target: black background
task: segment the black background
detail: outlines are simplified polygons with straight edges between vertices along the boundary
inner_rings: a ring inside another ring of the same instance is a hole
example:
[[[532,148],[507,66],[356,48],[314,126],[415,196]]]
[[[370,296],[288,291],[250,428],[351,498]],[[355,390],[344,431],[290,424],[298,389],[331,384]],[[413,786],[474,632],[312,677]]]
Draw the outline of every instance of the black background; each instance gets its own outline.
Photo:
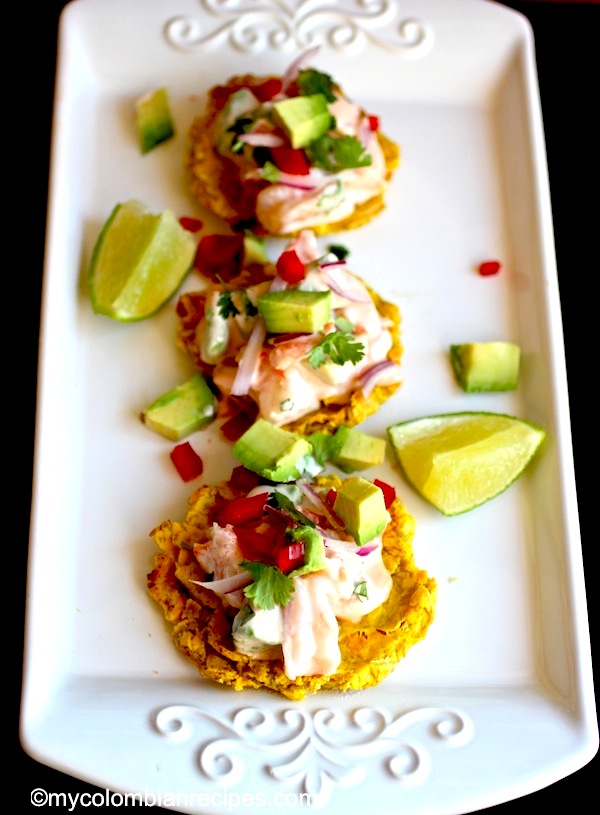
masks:
[[[4,109],[5,179],[5,211],[15,209],[4,225],[4,281],[10,281],[5,309],[5,377],[14,367],[15,373],[4,383],[13,416],[5,427],[5,467],[17,508],[16,525],[12,519],[12,499],[7,509],[8,529],[16,529],[17,539],[5,535],[4,586],[16,586],[17,605],[5,595],[5,627],[13,646],[3,661],[10,669],[9,703],[14,725],[14,767],[20,780],[14,800],[31,812],[30,791],[39,786],[53,793],[75,793],[104,791],[37,763],[24,752],[18,739],[23,627],[35,412],[39,314],[45,238],[48,172],[58,17],[65,3],[47,0],[37,5],[29,21],[21,13],[15,26],[5,28],[5,38],[14,37],[20,57],[10,66],[3,83],[8,90],[8,106]],[[600,132],[597,124],[600,68],[600,6],[595,2],[508,2],[503,3],[525,15],[533,26],[548,162],[560,291],[562,304],[576,475],[592,645],[596,635],[596,568],[598,485],[598,345],[595,326],[600,322],[597,291],[600,272],[600,220],[598,165]],[[576,806],[588,786],[594,786],[595,759],[579,771],[545,789],[494,808],[510,815],[537,806],[549,808],[560,799]],[[8,795],[12,779],[5,774],[5,791]],[[83,812],[86,808],[80,805],[72,811]]]

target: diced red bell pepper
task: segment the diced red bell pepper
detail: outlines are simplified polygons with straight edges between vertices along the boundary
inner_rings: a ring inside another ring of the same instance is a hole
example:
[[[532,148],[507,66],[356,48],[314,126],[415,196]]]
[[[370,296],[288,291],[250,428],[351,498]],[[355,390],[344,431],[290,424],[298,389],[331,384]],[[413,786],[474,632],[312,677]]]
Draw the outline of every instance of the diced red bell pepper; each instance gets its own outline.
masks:
[[[379,130],[380,121],[378,116],[373,115],[369,115],[368,118],[369,123],[369,127],[372,132]]]
[[[227,282],[240,274],[244,248],[244,240],[243,235],[234,235],[215,234],[204,236],[199,242],[193,266],[202,274],[214,282]]]
[[[213,87],[210,92],[214,108],[218,111],[223,109],[227,103],[231,95],[243,87],[241,84],[233,84],[225,86],[218,85]]]
[[[195,233],[200,231],[203,227],[203,223],[200,219],[186,216],[182,216],[179,220],[181,226],[188,231]]]
[[[230,221],[235,231],[242,231],[247,228],[259,235],[260,231],[256,222],[256,200],[260,191],[271,184],[268,180],[260,178],[255,179],[249,178],[241,179],[240,166],[234,161],[222,156],[220,161],[221,165],[221,171],[219,179],[219,189],[236,214]]]
[[[480,264],[478,269],[480,276],[491,276],[496,274],[501,270],[501,265],[499,261],[493,260],[488,260],[490,261],[485,261]]]
[[[282,91],[283,85],[282,79],[277,77],[273,77],[268,79],[264,82],[258,85],[250,86],[250,89],[259,102],[263,103],[272,99]]]
[[[308,175],[310,171],[310,165],[303,150],[285,146],[271,147],[270,152],[274,165],[281,171],[293,175]]]
[[[296,80],[293,80],[287,85],[286,90],[286,97],[296,97],[300,95],[300,92],[298,84]]]
[[[176,313],[184,329],[189,330],[194,329],[198,324],[204,315],[206,297],[204,294],[189,292],[181,295],[178,300],[176,306]]]
[[[231,417],[221,425],[220,431],[226,439],[233,442],[238,440],[243,434],[254,422],[258,415],[258,406],[250,396],[228,396],[226,404],[226,411]]]
[[[220,430],[225,439],[231,442],[237,441],[250,427],[253,423],[247,415],[243,413],[239,413],[221,424]]]
[[[333,488],[329,489],[324,498],[324,502],[326,506],[331,510],[334,506],[337,495],[337,491]]]
[[[188,482],[200,476],[203,471],[203,464],[202,460],[194,450],[188,441],[174,447],[170,454],[170,457],[181,478],[186,482]]]
[[[277,272],[283,280],[290,284],[298,283],[305,278],[305,265],[294,250],[287,250],[282,253],[278,259],[276,264]]]
[[[305,556],[305,545],[303,541],[288,543],[278,548],[275,557],[275,565],[285,574],[303,565]]]
[[[256,525],[261,520],[264,514],[268,493],[264,492],[250,497],[244,497],[232,499],[219,511],[216,517],[217,523],[221,526],[225,526],[230,523],[233,526]]]
[[[246,288],[264,282],[272,280],[272,276],[266,266],[261,263],[254,262],[246,265],[243,271],[243,287]]]
[[[258,474],[248,470],[243,464],[232,468],[232,473],[229,479],[229,483],[232,489],[241,493],[246,494],[256,487],[260,482],[260,478]]]
[[[284,528],[278,525],[274,526],[269,526],[258,529],[239,526],[234,528],[240,549],[244,558],[250,560],[256,560],[268,565],[277,566],[277,555],[281,548],[287,545]]]
[[[274,565],[276,548],[274,534],[269,530],[265,532],[246,527],[234,527],[234,531],[243,557],[248,560],[257,560],[268,565]]]
[[[258,407],[255,401],[248,395],[229,395],[226,400],[225,405],[224,415],[230,416],[234,416],[240,413],[247,414],[252,421],[254,421],[258,414]]]
[[[236,83],[225,86],[216,86],[212,88],[211,93],[213,104],[216,110],[220,110],[224,108],[231,95],[242,88],[249,88],[255,96],[261,102],[269,101],[282,91],[283,85],[281,78],[276,77],[272,77],[261,83],[255,85],[240,83]]]
[[[396,492],[395,488],[391,485],[378,479],[374,479],[373,483],[381,489],[383,493],[386,509],[389,509],[396,497]]]

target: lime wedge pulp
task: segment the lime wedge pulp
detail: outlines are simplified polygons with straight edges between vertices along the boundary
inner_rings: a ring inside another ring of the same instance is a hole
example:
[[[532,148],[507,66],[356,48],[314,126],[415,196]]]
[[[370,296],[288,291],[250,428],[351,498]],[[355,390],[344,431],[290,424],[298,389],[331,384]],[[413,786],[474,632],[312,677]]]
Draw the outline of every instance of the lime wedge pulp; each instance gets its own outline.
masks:
[[[180,225],[174,213],[168,209],[155,216],[141,202],[130,200],[116,205],[104,225],[94,247],[88,273],[88,289],[92,305],[95,311],[120,321],[135,321],[147,318],[160,309],[178,289],[191,267],[196,247],[195,238]]]
[[[525,470],[537,453],[546,435],[544,430],[530,422],[507,415],[487,412],[463,412],[418,418],[398,423],[387,428],[388,439],[406,479],[421,496],[445,515],[452,516],[471,510],[496,496],[508,488]]]

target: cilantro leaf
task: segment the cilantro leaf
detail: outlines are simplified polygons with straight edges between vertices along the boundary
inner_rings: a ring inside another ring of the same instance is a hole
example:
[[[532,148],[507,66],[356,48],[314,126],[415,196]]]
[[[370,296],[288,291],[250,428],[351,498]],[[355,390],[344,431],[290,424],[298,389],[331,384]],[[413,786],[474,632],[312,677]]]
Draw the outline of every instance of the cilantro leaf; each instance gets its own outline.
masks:
[[[357,137],[348,135],[338,136],[325,134],[309,144],[306,149],[309,160],[312,164],[330,172],[338,172],[342,170],[372,165],[372,158],[366,151],[364,146]]]
[[[315,524],[306,516],[298,510],[296,508],[292,500],[282,493],[275,490],[268,496],[267,504],[272,507],[279,509],[284,510],[286,515],[300,524],[314,528]]]
[[[319,368],[329,360],[335,364],[342,365],[350,361],[354,366],[362,359],[365,353],[365,349],[363,344],[344,331],[337,330],[325,335],[321,341],[314,346],[308,355],[308,364],[314,368]]]
[[[349,255],[350,251],[348,248],[340,244],[331,244],[327,247],[328,251],[335,255],[339,260],[344,260]]]
[[[217,301],[217,305],[220,316],[224,319],[230,316],[234,316],[240,313],[238,309],[233,302],[231,291],[223,291],[220,295]]]
[[[355,595],[363,602],[368,599],[368,589],[366,581],[363,580],[355,584],[353,595]]]
[[[306,96],[319,93],[326,97],[327,102],[334,102],[336,98],[334,91],[334,81],[330,75],[314,69],[306,69],[299,72],[296,80],[300,95]]]
[[[256,306],[252,302],[248,296],[247,292],[244,289],[242,292],[242,297],[244,305],[245,314],[249,316],[254,316],[258,314],[258,310]]]
[[[281,172],[271,161],[266,161],[261,169],[260,174],[261,178],[262,178],[275,184],[281,177]]]
[[[253,120],[250,118],[241,117],[234,122],[226,131],[233,134],[233,138],[231,142],[230,148],[232,152],[237,153],[241,152],[244,147],[244,143],[238,139],[238,136],[248,131],[253,124]]]
[[[272,609],[275,605],[286,606],[291,599],[294,592],[293,580],[276,567],[253,561],[242,561],[241,566],[253,576],[254,582],[244,589],[245,596],[253,601],[255,606],[266,610]]]
[[[224,319],[241,314],[240,308],[235,303],[233,299],[234,295],[239,295],[241,298],[243,310],[247,316],[254,316],[259,312],[248,296],[247,292],[244,290],[233,291],[225,290],[220,295],[217,301],[218,314]]]

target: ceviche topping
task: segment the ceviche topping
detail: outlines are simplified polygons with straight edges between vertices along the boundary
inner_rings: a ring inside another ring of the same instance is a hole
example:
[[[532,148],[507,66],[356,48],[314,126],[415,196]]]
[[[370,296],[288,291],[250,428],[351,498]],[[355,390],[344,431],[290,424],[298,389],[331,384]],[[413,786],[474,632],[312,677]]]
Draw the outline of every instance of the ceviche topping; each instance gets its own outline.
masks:
[[[399,383],[399,365],[391,356],[394,340],[392,320],[381,314],[371,290],[349,269],[345,247],[330,247],[322,251],[312,230],[302,230],[298,236],[290,241],[274,263],[246,262],[243,236],[204,236],[199,243],[195,266],[210,284],[201,292],[182,294],[177,306],[182,340],[201,370],[210,377],[224,405],[231,407],[230,398],[249,399],[257,406],[257,415],[276,425],[287,424],[321,408],[327,402],[348,400],[352,392],[361,391],[368,396],[376,384],[393,385]]]
[[[382,560],[382,531],[390,520],[382,490],[364,479],[350,479],[348,483],[358,480],[360,492],[346,491],[345,481],[339,488],[321,487],[304,484],[258,484],[246,494],[218,506],[214,511],[208,539],[193,546],[194,557],[211,579],[189,581],[219,595],[226,606],[235,609],[232,625],[233,642],[238,652],[260,659],[283,659],[285,673],[290,678],[335,672],[341,660],[339,644],[339,621],[355,622],[386,601],[392,588],[392,579]],[[361,515],[361,503],[368,501],[368,515],[351,534],[348,528]],[[351,521],[347,523],[334,512],[338,502]],[[357,541],[364,534],[369,542]]]
[[[357,206],[382,193],[391,172],[379,138],[379,119],[348,98],[330,74],[308,66],[316,51],[310,48],[292,63],[282,77],[235,77],[225,84],[212,87],[210,94],[211,116],[209,120],[214,150],[223,165],[222,192],[236,211],[250,222],[254,219],[266,233],[274,235],[291,235],[303,229],[342,220],[352,215]]]

